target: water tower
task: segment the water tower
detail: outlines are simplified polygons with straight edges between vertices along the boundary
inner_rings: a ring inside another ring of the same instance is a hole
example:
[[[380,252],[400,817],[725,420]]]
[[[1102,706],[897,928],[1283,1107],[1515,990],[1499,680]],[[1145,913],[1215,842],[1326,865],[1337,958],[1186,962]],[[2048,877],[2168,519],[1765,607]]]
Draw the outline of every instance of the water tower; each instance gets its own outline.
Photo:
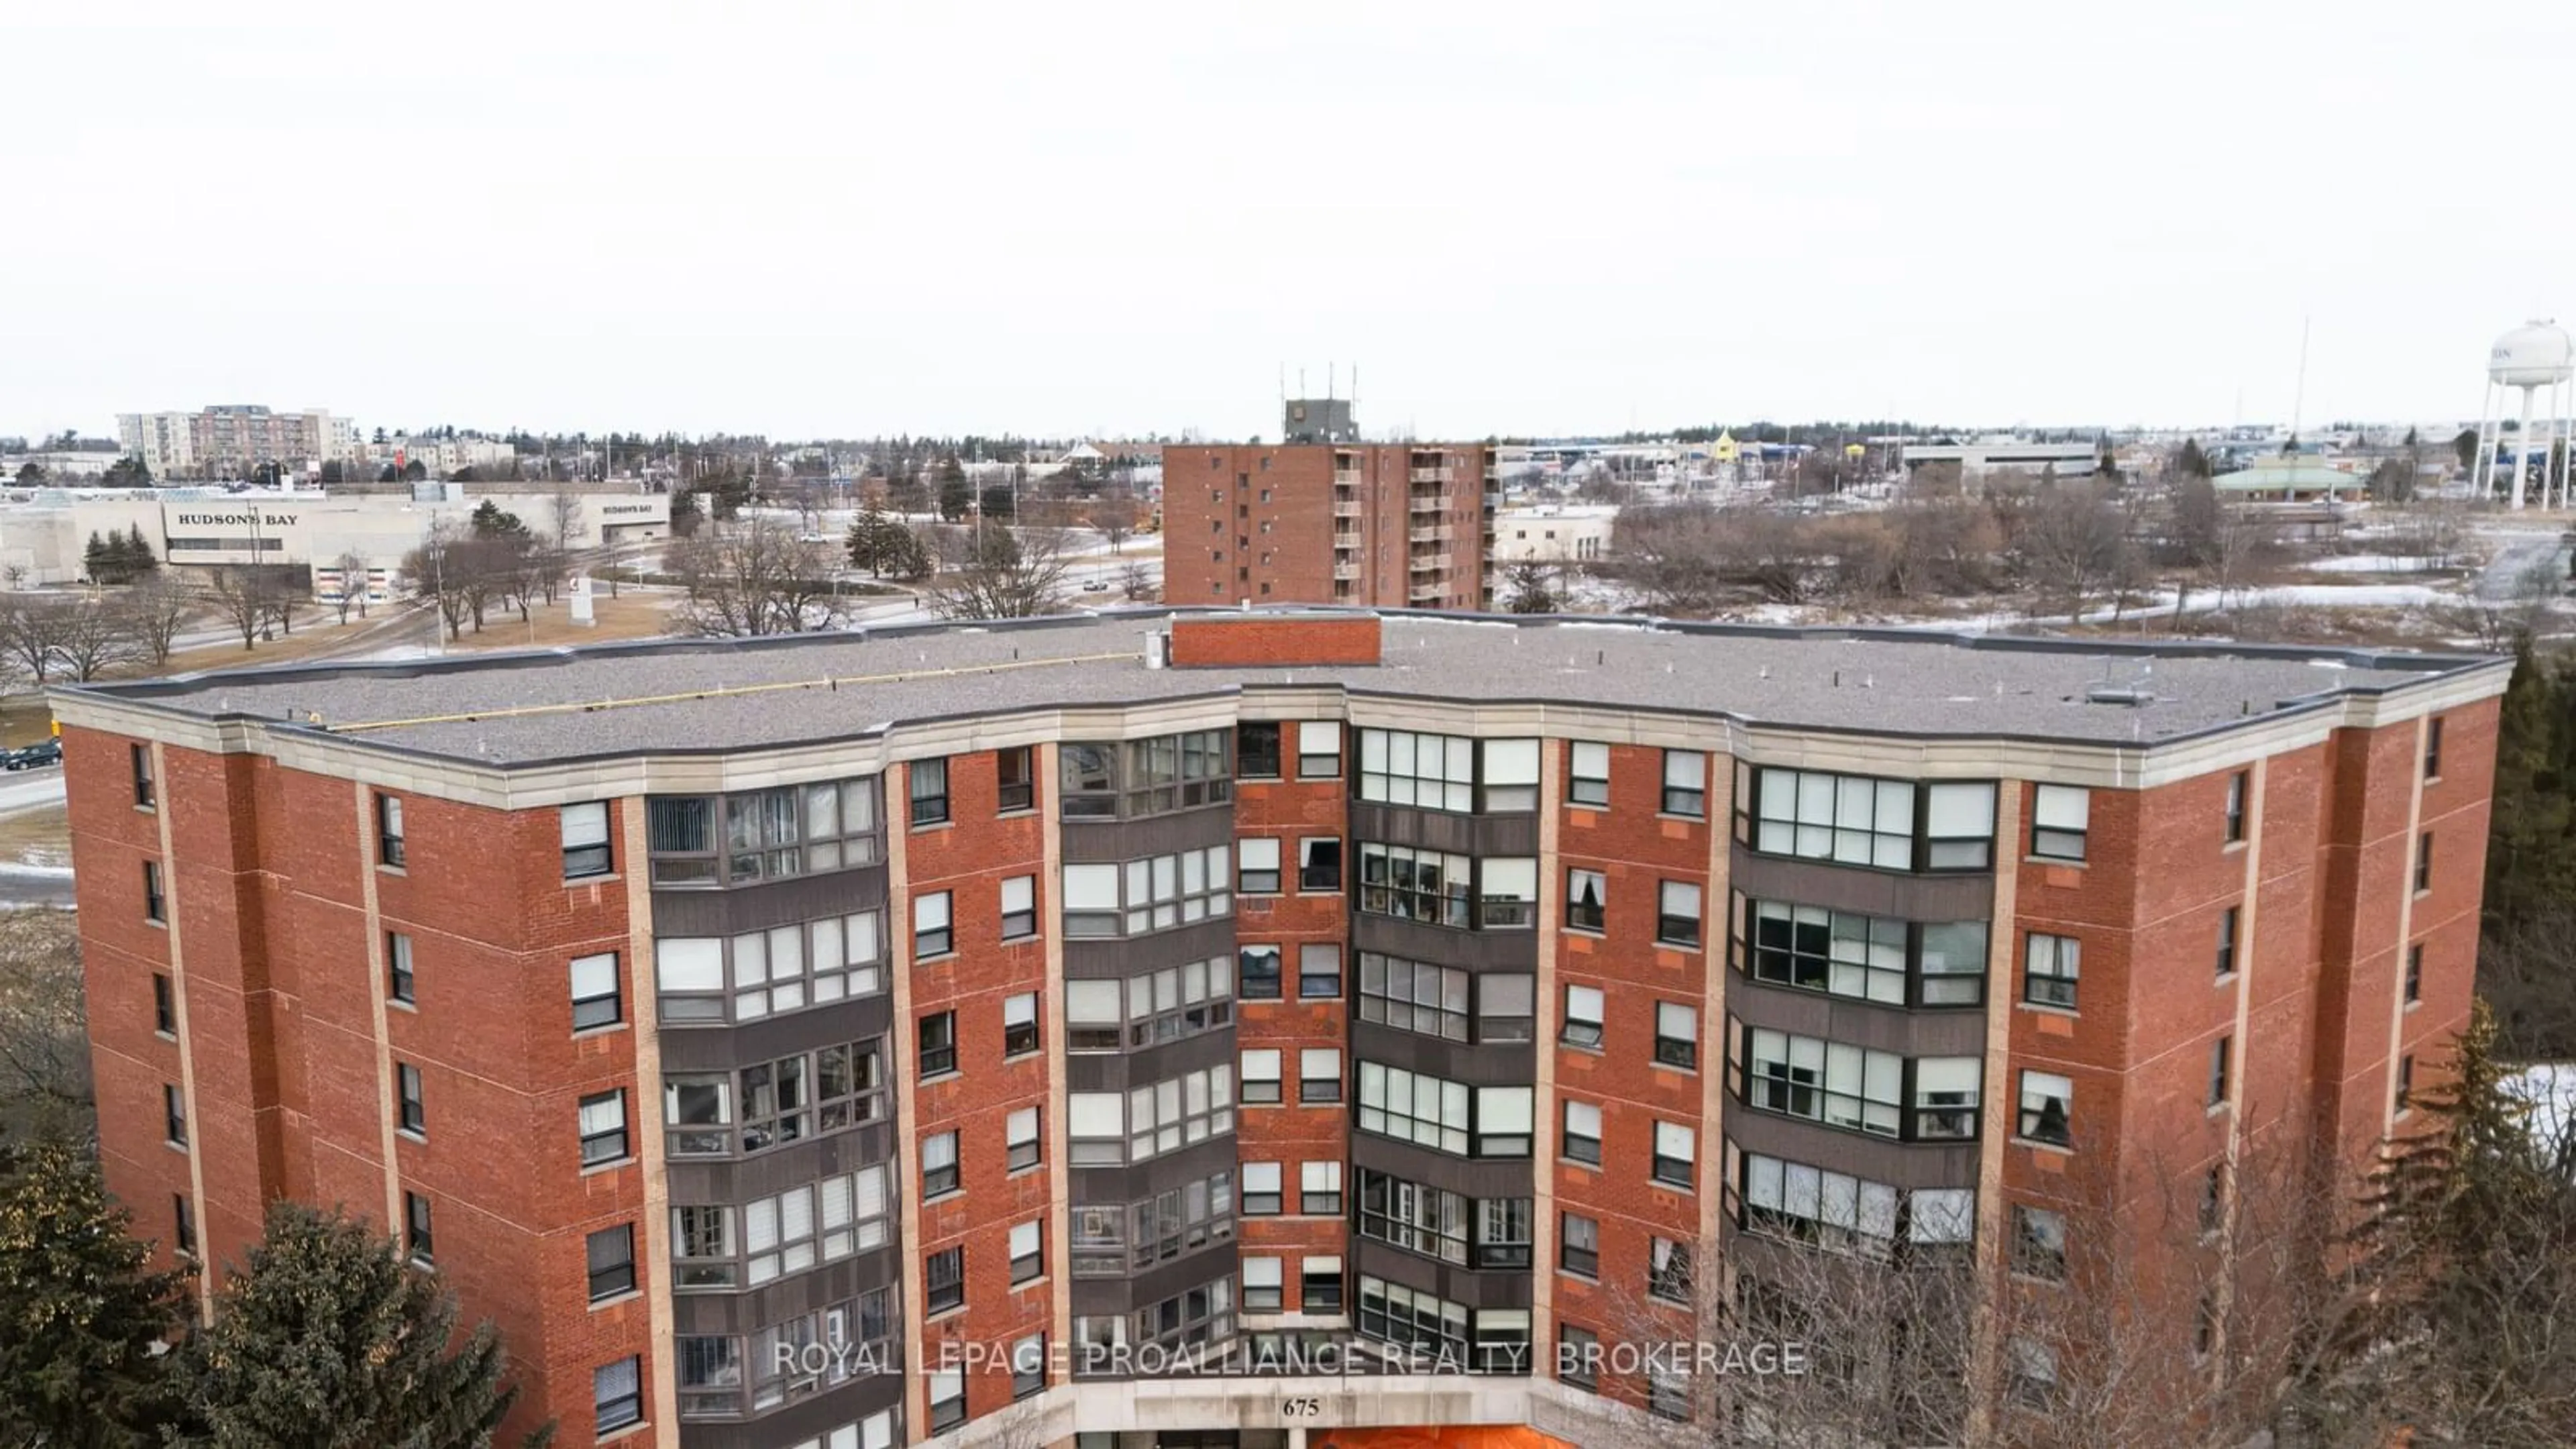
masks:
[[[2519,389],[2522,395],[2521,422],[2516,436],[2511,507],[2523,508],[2533,437],[2534,394],[2545,389],[2548,393],[2539,506],[2549,508],[2554,484],[2560,507],[2569,504],[2569,461],[2560,456],[2568,450],[2548,444],[2565,443],[2576,424],[2569,405],[2576,400],[2576,343],[2553,321],[2536,319],[2499,337],[2491,350],[2488,387],[2482,407],[2478,455],[2487,465],[2480,492],[2493,495],[2496,469],[2502,464],[2501,406],[2505,389]]]

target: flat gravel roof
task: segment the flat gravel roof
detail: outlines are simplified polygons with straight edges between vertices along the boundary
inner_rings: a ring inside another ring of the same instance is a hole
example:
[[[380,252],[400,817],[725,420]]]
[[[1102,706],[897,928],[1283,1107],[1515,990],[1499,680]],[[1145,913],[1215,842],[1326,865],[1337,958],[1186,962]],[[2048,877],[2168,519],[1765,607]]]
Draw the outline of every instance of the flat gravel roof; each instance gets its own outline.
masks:
[[[921,626],[753,640],[658,641],[394,662],[295,665],[60,688],[58,694],[336,733],[392,748],[504,766],[648,753],[753,749],[869,735],[905,721],[1222,694],[1274,685],[1340,685],[1356,693],[1455,701],[1556,703],[1723,715],[1749,724],[1927,738],[1992,737],[2116,744],[2165,742],[2344,694],[2386,693],[2497,663],[2488,657],[2174,642],[2139,644],[1877,629],[1820,629],[1382,612],[1383,658],[1376,666],[1147,668],[1146,640],[1175,617],[1245,619],[1245,614],[1139,610],[984,625]],[[2091,702],[2104,686],[2147,694],[2145,704]],[[1256,612],[1255,620],[1334,610]]]

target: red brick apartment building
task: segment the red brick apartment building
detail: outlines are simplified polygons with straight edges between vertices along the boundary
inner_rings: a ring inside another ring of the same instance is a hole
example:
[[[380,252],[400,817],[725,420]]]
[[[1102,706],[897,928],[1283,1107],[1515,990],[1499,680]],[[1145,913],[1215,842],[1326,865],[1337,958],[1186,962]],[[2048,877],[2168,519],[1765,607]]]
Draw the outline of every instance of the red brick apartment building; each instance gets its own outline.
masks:
[[[1164,445],[1164,598],[1181,607],[1225,603],[1318,604],[1473,611],[1491,607],[1494,509],[1500,498],[1493,451],[1481,445],[1347,443],[1226,446]]]
[[[58,689],[108,1179],[149,1232],[225,1271],[277,1196],[341,1204],[384,1225],[507,1340],[526,1384],[521,1420],[558,1420],[561,1441],[734,1449],[1053,1443],[1282,1448],[1362,1425],[1526,1424],[1582,1445],[1702,1402],[1688,1382],[1555,1372],[1561,1348],[1621,1332],[1615,1303],[1683,1252],[1749,1286],[1782,1254],[1946,1252],[2000,1273],[2026,1222],[2086,1176],[2133,1195],[2222,1170],[2260,1118],[2365,1161],[2468,1010],[2500,660],[1665,625],[1564,625],[1314,610],[1155,614],[214,675]],[[1249,1361],[1291,1345],[1447,1353],[1431,1372],[1321,1379]],[[2104,687],[2106,653],[2153,661],[2152,694]],[[2046,1344],[2014,1361],[2045,1380]]]

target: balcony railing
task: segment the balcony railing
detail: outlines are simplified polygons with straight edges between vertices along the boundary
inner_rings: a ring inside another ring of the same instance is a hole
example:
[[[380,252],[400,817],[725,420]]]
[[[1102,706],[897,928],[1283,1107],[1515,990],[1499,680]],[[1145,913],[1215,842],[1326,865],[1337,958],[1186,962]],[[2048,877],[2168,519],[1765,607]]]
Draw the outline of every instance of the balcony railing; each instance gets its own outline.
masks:
[[[1416,494],[1410,498],[1409,509],[1414,514],[1437,514],[1445,511],[1447,500],[1437,495]]]
[[[1338,518],[1354,518],[1362,516],[1362,505],[1358,499],[1337,499],[1333,502],[1333,515]]]
[[[1416,555],[1410,561],[1410,571],[1415,574],[1432,573],[1446,573],[1452,567],[1452,556],[1447,553]]]
[[[1447,467],[1415,467],[1409,471],[1410,480],[1415,483],[1448,483],[1454,480],[1454,469]]]
[[[1360,565],[1355,561],[1335,561],[1332,577],[1337,581],[1354,580],[1360,576],[1361,570]]]
[[[1409,540],[1414,543],[1440,542],[1452,539],[1452,529],[1449,524],[1442,524],[1414,526],[1409,533]]]
[[[1444,582],[1436,581],[1415,581],[1409,592],[1409,599],[1415,602],[1440,599],[1448,593],[1448,587]]]

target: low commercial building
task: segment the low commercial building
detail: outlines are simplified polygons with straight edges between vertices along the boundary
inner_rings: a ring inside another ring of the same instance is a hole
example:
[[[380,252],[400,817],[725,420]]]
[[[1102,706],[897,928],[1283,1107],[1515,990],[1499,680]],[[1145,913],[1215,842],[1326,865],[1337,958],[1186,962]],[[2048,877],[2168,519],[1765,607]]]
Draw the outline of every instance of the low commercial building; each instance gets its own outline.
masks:
[[[0,506],[0,569],[13,569],[22,587],[80,582],[88,539],[139,530],[166,564],[209,567],[258,563],[307,565],[336,579],[340,559],[352,554],[365,561],[380,597],[403,557],[421,544],[439,521],[462,529],[476,508],[489,501],[543,534],[554,527],[554,494],[453,495],[429,500],[375,494],[339,496],[296,492],[243,492],[185,488],[111,491],[39,490],[22,503]],[[663,538],[669,529],[669,496],[661,493],[583,493],[571,520],[568,542],[576,550]]]
[[[1587,562],[1607,556],[1618,512],[1615,507],[1588,507],[1568,505],[1500,510],[1494,524],[1494,560],[1497,565],[1526,561],[1561,563]]]
[[[2093,442],[2038,442],[2008,437],[1987,437],[1973,442],[1953,444],[1905,444],[1902,463],[1909,473],[1928,463],[1957,463],[1964,478],[1976,478],[2003,471],[2024,471],[2035,475],[2052,469],[2056,477],[2089,476],[2098,466],[2099,450]]]
[[[522,1391],[504,1438],[553,1420],[565,1449],[1105,1445],[1288,1449],[1374,1427],[1525,1425],[1578,1446],[1647,1442],[1648,1416],[1712,1416],[1713,1364],[1599,1353],[1697,1338],[1694,1280],[1755,1300],[1822,1267],[1855,1280],[1951,1263],[2001,1290],[2038,1275],[2098,1191],[2127,1335],[2191,1354],[2206,1221],[2262,1152],[2358,1174],[2400,1130],[2469,1015],[2499,705],[2509,660],[2276,648],[1229,609],[310,667],[58,688],[104,1173],[146,1234],[195,1253],[206,1312],[275,1198],[343,1205],[374,1220],[507,1341]],[[2060,1337],[1979,1317],[1978,1359],[2015,1365],[2010,1442],[2051,1442]],[[2114,688],[2103,655],[2154,666]]]

